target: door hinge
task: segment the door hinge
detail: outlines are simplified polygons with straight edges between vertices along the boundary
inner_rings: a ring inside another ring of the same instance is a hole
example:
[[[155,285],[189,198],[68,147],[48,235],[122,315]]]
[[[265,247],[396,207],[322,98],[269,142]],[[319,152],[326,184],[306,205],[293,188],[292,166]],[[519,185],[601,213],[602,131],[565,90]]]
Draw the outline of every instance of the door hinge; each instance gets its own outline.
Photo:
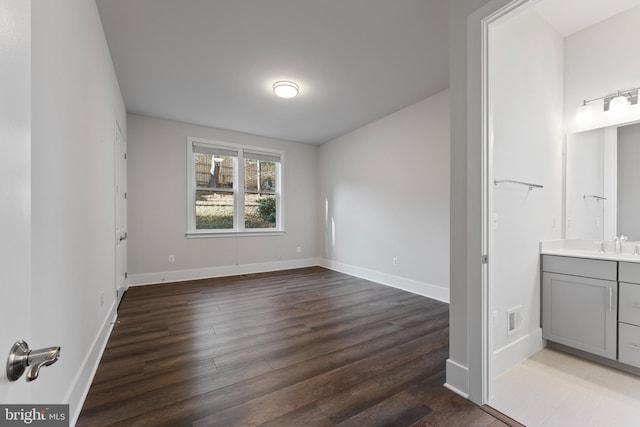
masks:
[[[485,254],[483,256],[482,254],[481,260],[482,264],[488,264],[488,256],[489,255]]]
[[[127,153],[124,153],[124,158],[126,161],[127,157]]]
[[[129,278],[128,277],[128,273],[126,271],[124,274],[125,279]]]
[[[127,194],[125,191],[124,195],[124,199],[127,199]]]

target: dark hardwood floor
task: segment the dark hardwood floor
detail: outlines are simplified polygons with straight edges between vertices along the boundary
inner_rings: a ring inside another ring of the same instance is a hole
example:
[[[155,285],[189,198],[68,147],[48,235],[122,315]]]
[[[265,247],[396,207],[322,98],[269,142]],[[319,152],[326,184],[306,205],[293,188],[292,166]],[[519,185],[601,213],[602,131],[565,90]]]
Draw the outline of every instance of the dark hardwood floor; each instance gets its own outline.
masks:
[[[78,421],[77,426],[334,426],[506,426],[474,404],[445,389],[445,361],[448,355],[448,304],[317,267],[270,273],[132,288],[126,292],[119,310],[119,322],[114,328]]]

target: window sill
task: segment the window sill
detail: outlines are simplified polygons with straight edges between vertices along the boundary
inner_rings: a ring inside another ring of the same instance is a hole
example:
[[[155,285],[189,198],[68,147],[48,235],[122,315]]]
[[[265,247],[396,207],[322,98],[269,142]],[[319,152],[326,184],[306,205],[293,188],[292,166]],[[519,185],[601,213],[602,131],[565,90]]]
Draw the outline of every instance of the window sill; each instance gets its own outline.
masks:
[[[286,232],[282,230],[267,230],[263,231],[244,231],[240,232],[236,231],[205,231],[189,232],[184,235],[187,239],[210,238],[240,237],[248,237],[271,236],[282,236],[286,234]]]

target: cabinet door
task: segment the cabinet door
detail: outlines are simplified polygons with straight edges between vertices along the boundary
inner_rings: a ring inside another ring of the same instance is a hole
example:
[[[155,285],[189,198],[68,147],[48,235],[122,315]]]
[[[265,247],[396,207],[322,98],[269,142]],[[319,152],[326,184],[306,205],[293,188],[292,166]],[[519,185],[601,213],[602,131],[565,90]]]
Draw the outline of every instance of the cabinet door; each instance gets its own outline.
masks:
[[[617,293],[617,282],[545,272],[543,274],[542,301],[543,338],[594,354],[616,360]]]

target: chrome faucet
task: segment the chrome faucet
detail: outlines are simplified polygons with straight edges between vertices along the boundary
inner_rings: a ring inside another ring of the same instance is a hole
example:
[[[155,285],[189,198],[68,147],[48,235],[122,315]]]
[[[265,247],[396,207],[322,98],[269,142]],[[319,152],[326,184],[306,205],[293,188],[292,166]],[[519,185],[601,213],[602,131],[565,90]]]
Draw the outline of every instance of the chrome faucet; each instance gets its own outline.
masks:
[[[23,341],[17,341],[11,349],[8,359],[6,369],[7,378],[11,381],[15,381],[21,377],[25,371],[27,372],[26,381],[30,382],[38,378],[40,368],[54,364],[60,358],[60,347],[51,347],[35,350],[30,350],[28,344]]]
[[[598,241],[600,242],[595,242],[599,244],[599,253],[603,254],[604,252],[605,254],[605,245],[604,241]]]
[[[627,236],[623,234],[622,235],[614,237],[614,249],[615,253],[622,253],[623,251],[623,243],[628,240],[628,236]]]

